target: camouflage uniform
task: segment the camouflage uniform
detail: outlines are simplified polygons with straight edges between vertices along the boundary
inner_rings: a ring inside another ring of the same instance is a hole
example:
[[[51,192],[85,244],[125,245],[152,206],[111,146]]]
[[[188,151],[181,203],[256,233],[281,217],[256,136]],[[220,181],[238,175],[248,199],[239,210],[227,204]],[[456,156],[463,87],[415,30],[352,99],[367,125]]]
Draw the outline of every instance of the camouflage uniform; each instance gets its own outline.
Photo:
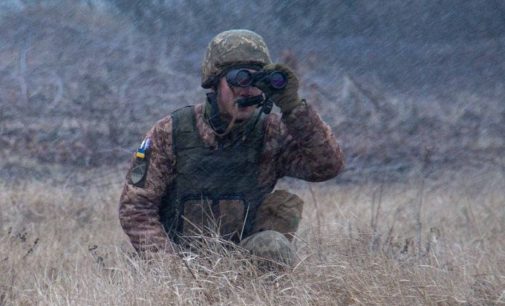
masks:
[[[206,197],[183,202],[182,214],[177,215],[176,220],[164,220],[163,212],[173,201],[168,204],[163,200],[170,197],[182,174],[178,172],[178,161],[186,163],[186,156],[177,155],[178,150],[174,140],[181,133],[174,122],[174,114],[167,116],[156,123],[146,136],[148,143],[148,156],[139,165],[139,159],[134,157],[120,200],[119,215],[121,224],[135,249],[142,254],[164,250],[170,251],[178,236],[204,234],[203,229],[213,222],[222,227],[218,230],[225,238],[240,242],[242,246],[258,256],[264,256],[291,265],[293,261],[293,254],[288,240],[296,230],[301,216],[303,202],[296,196],[280,190],[271,193],[278,179],[285,176],[294,177],[314,182],[327,180],[337,175],[343,164],[342,153],[328,125],[324,123],[311,106],[301,102],[288,112],[283,112],[282,116],[274,113],[264,116],[258,124],[261,132],[260,144],[255,161],[257,169],[253,184],[259,195],[259,201],[252,211],[252,227],[244,231],[247,214],[235,198],[221,198],[206,210]],[[197,104],[190,109],[194,127],[193,136],[200,141],[205,152],[219,155],[226,146],[237,142],[237,138],[243,135],[244,124],[233,129],[229,135],[218,137],[213,130],[205,116],[206,104]],[[204,65],[203,69],[208,77],[202,79],[202,86],[208,88],[212,82],[205,82],[213,77],[217,77],[219,73]],[[169,228],[171,223],[181,221],[183,232],[176,232],[176,236],[172,236]],[[198,178],[203,186],[207,183],[204,175],[199,174]],[[141,181],[136,176],[139,168],[145,174]],[[281,252],[272,252],[269,246],[286,250]],[[237,177],[242,169],[232,169]],[[249,139],[245,139],[242,143],[246,146]],[[228,237],[223,229],[231,233]],[[226,168],[226,160],[222,166]]]

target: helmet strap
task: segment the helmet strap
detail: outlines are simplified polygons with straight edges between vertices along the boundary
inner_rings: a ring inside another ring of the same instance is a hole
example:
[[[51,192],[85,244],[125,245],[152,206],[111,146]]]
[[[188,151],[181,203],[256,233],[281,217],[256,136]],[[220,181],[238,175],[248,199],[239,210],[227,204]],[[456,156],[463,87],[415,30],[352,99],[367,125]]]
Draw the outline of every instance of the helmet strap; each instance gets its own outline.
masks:
[[[223,137],[227,135],[232,129],[236,120],[236,116],[233,114],[232,120],[227,124],[222,120],[217,101],[217,92],[213,91],[206,94],[207,96],[207,103],[210,107],[210,112],[208,111],[206,106],[205,112],[208,122],[212,129],[215,135],[219,137]],[[235,103],[235,107],[239,107]]]

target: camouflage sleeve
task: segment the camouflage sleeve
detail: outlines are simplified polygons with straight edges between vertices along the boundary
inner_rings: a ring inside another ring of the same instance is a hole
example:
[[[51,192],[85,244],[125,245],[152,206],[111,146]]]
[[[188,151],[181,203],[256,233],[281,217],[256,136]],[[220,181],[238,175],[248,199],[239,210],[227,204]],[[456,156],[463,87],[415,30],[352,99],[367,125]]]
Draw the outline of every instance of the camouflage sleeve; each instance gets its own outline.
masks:
[[[146,138],[150,140],[150,145],[147,151],[146,156],[147,169],[144,178],[139,182],[134,184],[132,178],[132,171],[135,167],[136,157],[133,157],[131,166],[126,178],[126,182],[123,189],[120,199],[119,212],[119,217],[122,228],[128,236],[133,246],[139,254],[147,256],[149,252],[156,252],[160,250],[164,250],[171,253],[173,251],[171,242],[166,234],[160,221],[159,212],[161,198],[167,187],[173,180],[174,175],[173,168],[174,157],[172,152],[172,122],[171,117],[166,117],[155,124],[155,126],[147,133]]]
[[[304,103],[296,108],[287,115],[282,115],[282,122],[279,127],[280,147],[280,151],[276,166],[276,170],[278,177],[289,176],[315,182],[329,179],[336,176],[343,167],[343,154],[329,126],[325,123],[311,106]]]

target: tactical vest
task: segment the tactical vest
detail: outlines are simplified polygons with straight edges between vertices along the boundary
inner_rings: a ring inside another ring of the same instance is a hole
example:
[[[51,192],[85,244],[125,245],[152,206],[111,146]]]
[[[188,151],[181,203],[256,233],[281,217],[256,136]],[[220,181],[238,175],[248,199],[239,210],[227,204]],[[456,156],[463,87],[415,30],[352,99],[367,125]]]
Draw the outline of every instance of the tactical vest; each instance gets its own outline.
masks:
[[[176,162],[175,166],[176,176],[162,202],[161,209],[161,222],[172,240],[177,243],[196,236],[217,233],[223,238],[237,242],[248,236],[253,224],[257,209],[266,194],[270,193],[273,189],[260,188],[258,182],[260,155],[263,148],[264,127],[263,116],[245,140],[230,146],[219,145],[217,149],[211,148],[204,143],[200,136],[196,126],[194,107],[190,106],[179,109],[172,114],[173,130],[173,148]]]

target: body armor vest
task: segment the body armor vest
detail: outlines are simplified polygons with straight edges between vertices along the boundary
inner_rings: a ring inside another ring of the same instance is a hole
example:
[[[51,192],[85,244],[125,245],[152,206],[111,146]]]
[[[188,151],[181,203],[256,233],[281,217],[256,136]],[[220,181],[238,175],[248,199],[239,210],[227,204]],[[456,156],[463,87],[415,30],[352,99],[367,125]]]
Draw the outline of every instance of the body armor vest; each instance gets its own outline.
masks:
[[[176,176],[170,187],[166,196],[162,199],[161,212],[161,222],[172,240],[178,244],[183,239],[193,236],[218,234],[225,239],[237,242],[248,235],[253,224],[257,209],[266,194],[273,191],[260,188],[258,182],[260,156],[263,146],[264,129],[263,118],[255,125],[246,139],[227,146],[219,145],[217,150],[206,145],[201,138],[196,126],[194,107],[190,106],[179,109],[172,114],[173,130],[173,148],[176,162],[175,166]]]

